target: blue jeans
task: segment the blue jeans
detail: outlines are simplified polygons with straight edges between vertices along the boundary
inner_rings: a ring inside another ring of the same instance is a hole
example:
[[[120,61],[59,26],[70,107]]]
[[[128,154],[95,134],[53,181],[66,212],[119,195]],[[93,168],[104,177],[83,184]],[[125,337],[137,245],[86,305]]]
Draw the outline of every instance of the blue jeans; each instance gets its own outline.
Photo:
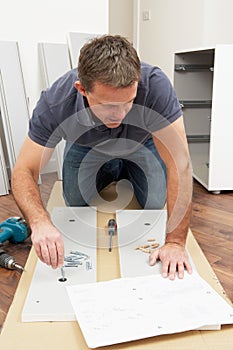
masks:
[[[90,205],[91,201],[100,191],[111,183],[118,180],[126,179],[130,181],[133,187],[135,196],[142,208],[149,209],[159,209],[163,208],[166,200],[166,168],[156,149],[152,138],[150,138],[134,152],[120,157],[115,157],[102,153],[96,151],[89,147],[85,147],[74,143],[67,143],[64,151],[63,174],[63,195],[67,206],[83,206]]]

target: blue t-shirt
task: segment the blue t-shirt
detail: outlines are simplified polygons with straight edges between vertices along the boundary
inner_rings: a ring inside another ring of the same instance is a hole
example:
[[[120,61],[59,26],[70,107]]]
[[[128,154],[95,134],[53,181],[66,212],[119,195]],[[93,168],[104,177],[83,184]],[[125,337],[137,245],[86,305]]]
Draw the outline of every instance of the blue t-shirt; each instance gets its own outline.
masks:
[[[29,136],[33,141],[43,146],[54,148],[59,141],[63,138],[69,142],[74,142],[87,147],[95,147],[102,144],[106,144],[107,141],[116,139],[132,140],[138,143],[143,144],[151,137],[151,133],[164,127],[173,122],[182,115],[181,108],[175,92],[167,76],[158,68],[145,63],[141,63],[141,79],[138,85],[136,98],[133,103],[133,107],[128,113],[119,127],[111,129],[106,126],[94,115],[88,105],[86,98],[81,95],[74,86],[74,82],[78,80],[78,74],[77,69],[73,69],[61,77],[48,89],[42,92],[39,100],[34,110],[30,121]]]

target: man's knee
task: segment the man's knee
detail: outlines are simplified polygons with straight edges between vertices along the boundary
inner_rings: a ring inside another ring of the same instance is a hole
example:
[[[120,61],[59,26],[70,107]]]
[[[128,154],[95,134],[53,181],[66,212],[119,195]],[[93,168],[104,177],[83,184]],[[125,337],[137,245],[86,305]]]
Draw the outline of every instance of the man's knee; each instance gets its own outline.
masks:
[[[141,196],[136,196],[138,201],[142,208],[146,209],[150,209],[159,210],[164,208],[166,201],[166,191],[162,191],[162,192],[155,194],[147,193],[146,195],[145,193]]]
[[[70,188],[66,189],[63,185],[63,196],[66,206],[75,206],[77,207],[86,206],[88,205],[83,198],[80,193],[80,192],[75,191]]]
[[[166,201],[166,195],[160,196],[162,195],[156,195],[152,198],[148,198],[145,203],[144,209],[150,209],[159,210],[164,208]]]

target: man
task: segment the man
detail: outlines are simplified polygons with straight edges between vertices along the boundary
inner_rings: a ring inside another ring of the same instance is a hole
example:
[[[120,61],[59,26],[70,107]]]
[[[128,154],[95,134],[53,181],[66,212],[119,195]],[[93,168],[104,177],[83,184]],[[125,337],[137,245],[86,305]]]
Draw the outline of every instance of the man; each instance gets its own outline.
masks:
[[[51,88],[43,92],[31,118],[29,134],[23,145],[12,175],[12,189],[17,202],[32,230],[31,238],[37,254],[42,261],[54,268],[62,265],[64,256],[64,248],[61,234],[52,223],[48,214],[42,204],[37,184],[39,173],[51,156],[55,146],[63,137],[66,141],[63,166],[63,193],[66,204],[70,206],[78,206],[89,205],[98,192],[112,182],[127,179],[131,182],[138,201],[144,209],[162,209],[166,201],[168,213],[166,240],[164,245],[150,255],[150,264],[154,265],[159,258],[162,263],[162,275],[174,280],[177,270],[179,278],[183,278],[185,267],[190,274],[191,269],[185,247],[191,209],[192,183],[190,160],[180,105],[169,81],[160,69],[140,62],[135,49],[124,37],[106,35],[89,42],[81,49],[78,66],[78,78],[76,70],[72,70],[56,81]]]

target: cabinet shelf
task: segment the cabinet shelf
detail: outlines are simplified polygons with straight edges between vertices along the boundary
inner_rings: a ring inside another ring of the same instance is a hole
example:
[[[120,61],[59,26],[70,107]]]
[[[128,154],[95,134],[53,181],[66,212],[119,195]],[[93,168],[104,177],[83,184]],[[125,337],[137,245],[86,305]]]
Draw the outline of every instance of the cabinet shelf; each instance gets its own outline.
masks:
[[[211,108],[212,104],[212,101],[210,100],[179,100],[180,104],[183,109],[190,108]]]
[[[195,64],[197,65],[191,64],[175,64],[175,71],[178,72],[188,72],[205,71],[209,71],[213,72],[214,71],[214,67],[209,65],[205,65]]]
[[[189,143],[209,143],[210,141],[210,135],[187,135],[188,144]]]

